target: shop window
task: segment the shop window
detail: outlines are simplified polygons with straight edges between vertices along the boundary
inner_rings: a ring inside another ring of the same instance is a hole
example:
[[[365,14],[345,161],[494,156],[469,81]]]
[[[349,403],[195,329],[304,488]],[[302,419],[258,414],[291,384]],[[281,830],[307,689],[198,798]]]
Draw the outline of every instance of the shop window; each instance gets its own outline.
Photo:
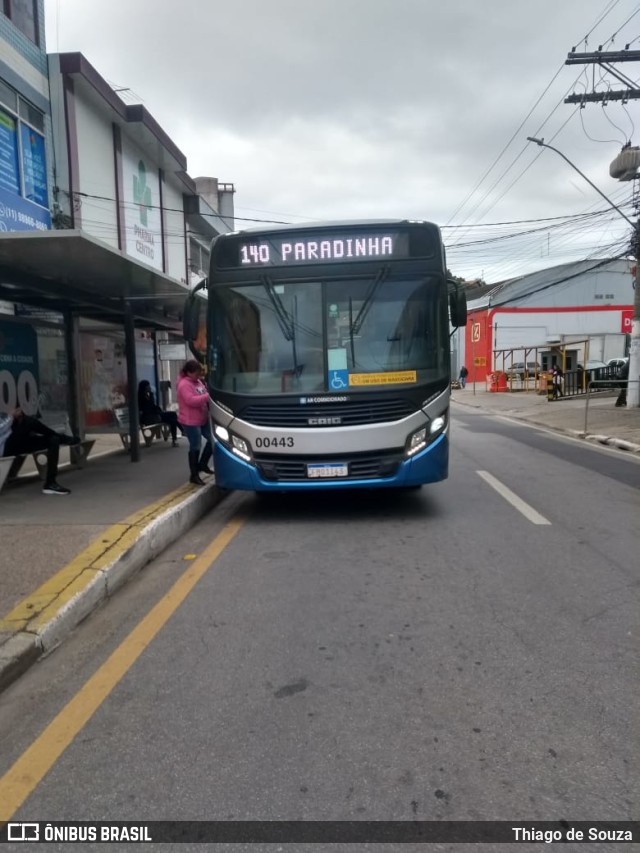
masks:
[[[22,98],[19,98],[19,114],[22,119],[31,125],[42,133],[44,133],[44,116],[42,112],[33,106],[27,101]]]
[[[39,44],[38,31],[37,0],[4,0],[4,13],[21,32],[37,45]]]
[[[2,198],[3,189],[47,209],[49,205],[47,179],[46,156],[43,113],[16,93],[7,83],[0,82],[0,141],[0,156],[3,168],[0,174],[0,201],[5,202],[4,214],[0,214],[0,227],[4,224],[1,230],[21,230],[27,227],[42,227],[30,222],[28,212],[18,206],[14,211],[14,200]],[[5,105],[14,107],[9,109]]]
[[[17,93],[0,79],[0,104],[7,106],[11,112],[17,112]]]
[[[2,156],[3,166],[0,176],[0,187],[18,195],[21,195],[21,187],[17,135],[17,123],[15,119],[4,111],[0,109],[0,145],[3,152]]]

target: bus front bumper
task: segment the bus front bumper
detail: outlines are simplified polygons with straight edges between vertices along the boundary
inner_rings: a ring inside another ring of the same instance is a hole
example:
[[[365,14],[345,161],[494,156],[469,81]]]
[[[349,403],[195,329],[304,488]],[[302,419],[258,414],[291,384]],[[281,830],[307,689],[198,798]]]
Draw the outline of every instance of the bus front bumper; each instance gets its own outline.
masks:
[[[216,482],[221,488],[264,492],[303,491],[322,489],[346,489],[361,488],[365,489],[413,487],[446,479],[448,475],[448,466],[449,444],[447,433],[441,435],[425,448],[414,456],[403,460],[394,474],[388,477],[354,479],[356,478],[322,478],[287,480],[272,480],[264,478],[255,466],[240,459],[219,442],[214,442],[214,463]]]

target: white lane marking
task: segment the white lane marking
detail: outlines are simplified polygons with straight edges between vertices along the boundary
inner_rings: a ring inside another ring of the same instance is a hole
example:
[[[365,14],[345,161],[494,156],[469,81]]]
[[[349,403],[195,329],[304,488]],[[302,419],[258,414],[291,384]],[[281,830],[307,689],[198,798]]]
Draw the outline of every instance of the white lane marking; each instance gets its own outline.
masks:
[[[477,473],[483,479],[503,497],[507,501],[526,517],[530,521],[534,524],[541,525],[549,525],[552,523],[539,513],[493,476],[489,472],[478,470]]]

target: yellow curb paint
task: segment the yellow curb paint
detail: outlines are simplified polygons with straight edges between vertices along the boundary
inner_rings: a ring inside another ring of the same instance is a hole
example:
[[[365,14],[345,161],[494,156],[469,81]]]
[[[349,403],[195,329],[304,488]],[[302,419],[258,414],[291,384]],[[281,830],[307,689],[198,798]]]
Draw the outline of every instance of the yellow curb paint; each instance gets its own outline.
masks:
[[[104,569],[111,565],[119,556],[129,550],[138,540],[145,527],[144,525],[137,525],[128,529],[118,540],[109,547],[97,558],[91,563],[91,568],[98,569]]]
[[[53,601],[42,609],[35,617],[30,620],[27,626],[27,630],[31,632],[36,632],[52,620],[61,609],[65,605],[95,581],[96,576],[103,574],[97,570],[89,568],[84,571],[78,576],[65,588],[64,593],[59,596]]]
[[[193,486],[187,484],[172,492],[155,502],[128,516],[126,522],[130,525],[138,524],[146,520],[150,517],[154,517],[164,510],[182,502],[184,498],[190,496],[193,492]]]
[[[96,711],[208,570],[233,539],[246,521],[243,516],[231,519],[198,559],[192,563],[164,597],[159,601],[91,677],[6,773],[0,779],[0,824],[8,821],[31,794]]]
[[[173,506],[182,502],[194,490],[189,484],[173,491],[158,501],[148,505],[108,528],[76,557],[37,589],[22,600],[5,616],[0,620],[0,630],[13,632],[32,628],[30,622],[47,608],[48,616],[55,615],[56,609],[61,608],[82,589],[82,584],[87,585],[94,579],[91,573],[84,574],[87,569],[105,569],[132,546],[146,525]],[[83,579],[79,587],[75,581],[79,578]]]

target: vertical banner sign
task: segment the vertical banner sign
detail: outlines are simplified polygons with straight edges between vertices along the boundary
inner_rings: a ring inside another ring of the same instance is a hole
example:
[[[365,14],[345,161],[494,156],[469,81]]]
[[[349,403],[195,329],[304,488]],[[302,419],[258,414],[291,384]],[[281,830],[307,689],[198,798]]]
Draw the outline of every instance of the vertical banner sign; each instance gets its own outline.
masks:
[[[39,382],[37,333],[32,326],[4,321],[0,321],[0,411],[10,413],[19,406],[27,415],[36,416],[39,406]]]
[[[485,380],[486,376],[486,344],[485,335],[483,335],[483,323],[484,315],[480,315],[476,314],[470,316],[467,324],[465,328],[465,356],[466,364],[469,370],[468,381],[472,383]]]
[[[83,331],[80,336],[80,350],[81,354],[80,377],[86,423],[89,427],[113,424],[113,408],[125,406],[129,398],[124,341],[123,337],[98,336]]]
[[[633,309],[629,309],[621,311],[621,327],[620,331],[625,334],[632,334]]]
[[[48,209],[48,199],[45,148],[44,137],[22,123],[20,129],[21,138],[23,170],[24,180],[24,197]]]
[[[135,147],[123,139],[123,191],[126,253],[131,257],[160,271],[163,271],[163,256],[160,197],[159,169]]]
[[[20,191],[16,123],[14,119],[0,109],[0,188],[19,195]]]

